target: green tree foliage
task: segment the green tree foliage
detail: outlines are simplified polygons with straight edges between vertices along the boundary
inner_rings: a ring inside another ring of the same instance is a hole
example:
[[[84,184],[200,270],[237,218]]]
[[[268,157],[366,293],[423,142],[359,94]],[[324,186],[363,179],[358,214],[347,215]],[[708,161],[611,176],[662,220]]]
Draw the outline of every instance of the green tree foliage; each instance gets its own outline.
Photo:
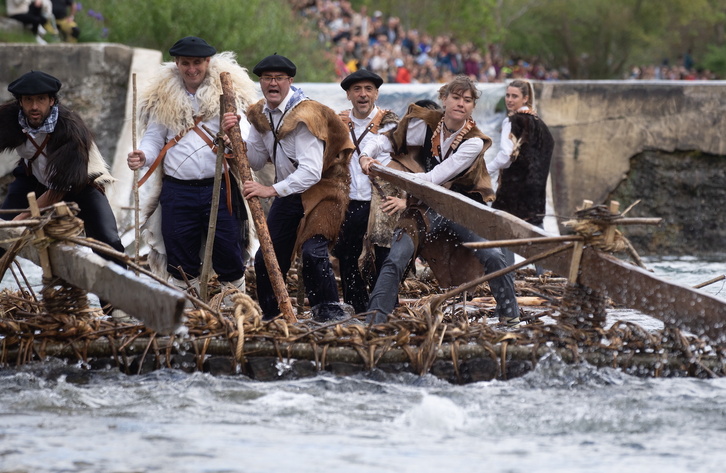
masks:
[[[724,6],[717,0],[512,0],[501,3],[500,18],[516,17],[507,27],[503,49],[511,55],[538,56],[550,64],[567,66],[573,78],[594,79],[621,78],[630,64],[648,64],[658,63],[664,58],[676,59],[691,49],[697,57],[704,53],[708,42],[717,40],[713,34],[719,23],[723,25]]]
[[[672,65],[681,65],[686,52],[694,59],[696,68],[709,69],[726,79],[726,0],[446,0],[351,0],[353,7],[359,11],[365,5],[369,15],[375,10],[400,18],[405,29],[416,29],[434,36],[441,35],[451,36],[459,44],[470,42],[482,49],[493,47],[503,58],[538,58],[552,68],[566,68],[574,79],[619,79],[625,76],[632,65],[658,64],[666,60]],[[81,41],[108,41],[167,51],[176,39],[189,35],[202,36],[218,49],[236,51],[240,63],[250,68],[265,55],[275,52],[286,55],[300,65],[298,81],[330,81],[335,79],[330,46],[318,42],[314,24],[298,16],[291,8],[291,0],[177,0],[173,2],[144,0],[82,0],[84,10],[76,16],[82,31]],[[19,38],[0,32],[0,41],[35,41],[29,33]]]
[[[230,50],[236,52],[240,64],[251,69],[262,57],[276,52],[289,57],[299,66],[297,81],[329,81],[334,78],[332,63],[321,51],[314,32],[303,28],[302,24],[286,1],[244,0],[177,0],[173,2],[141,0],[83,0],[84,11],[77,15],[80,21],[84,15],[82,26],[98,30],[98,13],[102,15],[103,28],[107,29],[105,41],[122,43],[131,46],[162,50],[168,60],[168,49],[177,39],[187,36],[198,36],[204,38],[218,50]],[[89,12],[97,15],[88,20]]]
[[[705,55],[702,63],[703,67],[715,73],[721,77],[726,77],[726,45],[717,46],[709,45],[708,49]]]

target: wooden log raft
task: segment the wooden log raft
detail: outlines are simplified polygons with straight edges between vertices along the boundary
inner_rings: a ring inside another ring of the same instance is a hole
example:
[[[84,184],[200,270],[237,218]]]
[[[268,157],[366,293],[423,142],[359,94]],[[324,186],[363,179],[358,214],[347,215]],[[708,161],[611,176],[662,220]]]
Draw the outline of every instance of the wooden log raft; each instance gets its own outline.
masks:
[[[669,376],[709,376],[726,374],[725,362],[716,356],[702,357],[696,361],[682,353],[625,353],[606,349],[581,351],[568,348],[509,344],[505,342],[492,345],[477,343],[458,344],[444,343],[437,348],[430,373],[456,383],[512,378],[526,373],[545,357],[554,356],[569,364],[583,362],[599,368],[618,368],[635,375],[652,377]],[[104,338],[98,339],[86,344],[50,343],[35,342],[32,348],[25,347],[23,351],[31,350],[40,357],[75,359],[82,353],[88,359],[116,358],[115,364],[123,371],[133,374],[129,369],[132,365],[137,367],[145,362],[140,358],[148,358],[156,368],[166,367],[171,361],[172,356],[180,354],[197,354],[193,364],[201,369],[205,358],[220,357],[234,362],[230,341],[219,339],[177,340],[140,337],[128,342]],[[369,371],[373,368],[359,350],[346,346],[318,346],[307,343],[283,343],[266,340],[247,340],[244,346],[244,357],[247,362],[241,371],[259,380],[270,380],[283,377],[276,365],[281,360],[313,362],[314,366],[311,375],[323,370],[335,372],[341,370],[340,364],[349,365],[345,370],[353,372]],[[375,368],[397,372],[417,372],[410,358],[418,356],[419,346],[374,351],[371,355],[375,358]],[[20,355],[19,348],[2,352],[2,363],[13,365]],[[471,369],[487,372],[472,376]]]

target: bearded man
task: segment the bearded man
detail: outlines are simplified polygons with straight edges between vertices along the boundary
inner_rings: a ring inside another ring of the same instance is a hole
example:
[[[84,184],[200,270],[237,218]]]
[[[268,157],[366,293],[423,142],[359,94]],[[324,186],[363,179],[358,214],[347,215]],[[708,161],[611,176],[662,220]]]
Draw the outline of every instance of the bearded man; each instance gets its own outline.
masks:
[[[123,252],[124,248],[119,237],[115,218],[104,192],[104,186],[114,181],[89,129],[78,115],[60,103],[58,93],[62,86],[60,80],[42,71],[30,71],[9,84],[7,89],[16,97],[14,101],[0,106],[0,151],[14,150],[21,158],[13,173],[15,179],[10,185],[1,209],[24,209],[28,207],[27,193],[36,192],[38,207],[47,207],[62,200],[77,203],[80,210],[78,217],[82,219],[87,236],[107,244],[117,251]],[[14,214],[3,214],[3,218],[25,219],[29,217],[29,210]]]

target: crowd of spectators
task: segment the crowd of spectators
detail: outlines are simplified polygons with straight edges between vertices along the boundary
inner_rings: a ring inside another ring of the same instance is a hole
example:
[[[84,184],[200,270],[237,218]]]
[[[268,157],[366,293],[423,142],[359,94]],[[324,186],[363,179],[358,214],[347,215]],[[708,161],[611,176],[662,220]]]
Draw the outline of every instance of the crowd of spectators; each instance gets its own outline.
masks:
[[[538,59],[504,58],[495,44],[483,50],[468,42],[460,42],[448,35],[433,36],[415,29],[406,30],[396,16],[385,16],[379,9],[370,14],[364,5],[356,12],[348,0],[291,0],[294,10],[317,26],[318,40],[329,47],[330,60],[334,63],[336,76],[340,80],[357,69],[364,68],[375,72],[390,83],[446,83],[455,75],[463,73],[480,82],[500,82],[511,79],[562,80],[571,78],[567,68],[550,68]],[[715,79],[709,71],[697,72],[692,63],[688,64],[691,55],[685,55],[681,64],[670,66],[666,63],[659,66],[632,67],[624,79],[678,80]]]
[[[329,46],[337,77],[341,79],[359,68],[364,68],[375,72],[390,83],[445,83],[458,74],[466,74],[480,82],[498,82],[512,78],[525,78],[543,80],[556,80],[567,75],[565,71],[549,70],[541,62],[502,58],[495,47],[482,51],[470,42],[461,43],[447,35],[433,36],[413,29],[405,30],[398,17],[392,16],[385,17],[381,11],[376,10],[370,16],[365,5],[358,11],[354,10],[349,0],[292,0],[294,8],[316,25],[319,42]]]
[[[718,78],[714,73],[707,69],[697,69],[693,66],[687,67],[687,60],[682,64],[678,64],[670,65],[668,61],[663,61],[661,65],[632,66],[625,78],[631,80],[717,80]]]

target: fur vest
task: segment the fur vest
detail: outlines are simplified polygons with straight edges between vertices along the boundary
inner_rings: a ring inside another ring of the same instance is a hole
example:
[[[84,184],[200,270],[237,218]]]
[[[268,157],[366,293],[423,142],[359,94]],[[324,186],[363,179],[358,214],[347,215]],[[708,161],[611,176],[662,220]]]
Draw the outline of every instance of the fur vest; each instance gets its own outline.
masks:
[[[396,129],[387,134],[393,145],[396,160],[408,169],[428,171],[436,164],[431,162],[431,145],[426,142],[421,149],[425,152],[409,153],[406,143],[406,137],[409,121],[414,118],[422,119],[426,123],[428,130],[427,139],[437,127],[443,116],[443,112],[420,107],[412,103]],[[478,201],[488,202],[493,201],[495,196],[491,183],[491,179],[486,169],[484,154],[493,141],[475,126],[464,136],[462,142],[469,139],[481,139],[484,145],[480,154],[468,169],[448,182],[442,185],[448,189],[461,193]]]
[[[493,208],[505,211],[534,225],[542,225],[546,204],[546,186],[554,144],[553,138],[544,122],[538,116],[528,113],[515,113],[509,117],[512,126],[511,135],[516,144],[512,157],[512,162],[509,167],[500,171],[499,185]]]
[[[332,242],[336,240],[345,215],[349,200],[350,173],[348,167],[354,147],[347,128],[333,110],[313,100],[303,100],[286,114],[277,135],[281,141],[297,127],[298,123],[303,122],[314,136],[324,142],[323,166],[321,180],[302,193],[304,215],[297,230],[296,250],[307,240],[316,235],[322,235]],[[261,133],[271,133],[270,123],[263,113],[264,99],[249,108],[247,115],[249,122]]]
[[[66,189],[75,194],[91,183],[102,187],[114,181],[109,173],[107,165],[94,141],[92,133],[82,120],[79,115],[59,103],[58,108],[59,115],[57,124],[47,143],[45,150],[48,160],[46,179],[54,189]],[[18,121],[20,106],[16,100],[0,106],[0,150],[5,151],[12,150],[22,145],[27,139]]]
[[[371,183],[371,203],[367,229],[364,242],[364,247],[366,256],[375,257],[371,245],[382,247],[390,247],[394,228],[401,212],[392,215],[388,215],[380,209],[381,205],[385,202],[386,197],[391,196],[401,197],[404,193],[386,180],[373,176],[369,176]],[[382,110],[384,112],[378,125],[371,129],[370,133],[378,133],[380,129],[392,124],[396,125],[398,121],[398,117],[394,112],[387,110]],[[398,170],[404,170],[393,160],[387,165]]]

